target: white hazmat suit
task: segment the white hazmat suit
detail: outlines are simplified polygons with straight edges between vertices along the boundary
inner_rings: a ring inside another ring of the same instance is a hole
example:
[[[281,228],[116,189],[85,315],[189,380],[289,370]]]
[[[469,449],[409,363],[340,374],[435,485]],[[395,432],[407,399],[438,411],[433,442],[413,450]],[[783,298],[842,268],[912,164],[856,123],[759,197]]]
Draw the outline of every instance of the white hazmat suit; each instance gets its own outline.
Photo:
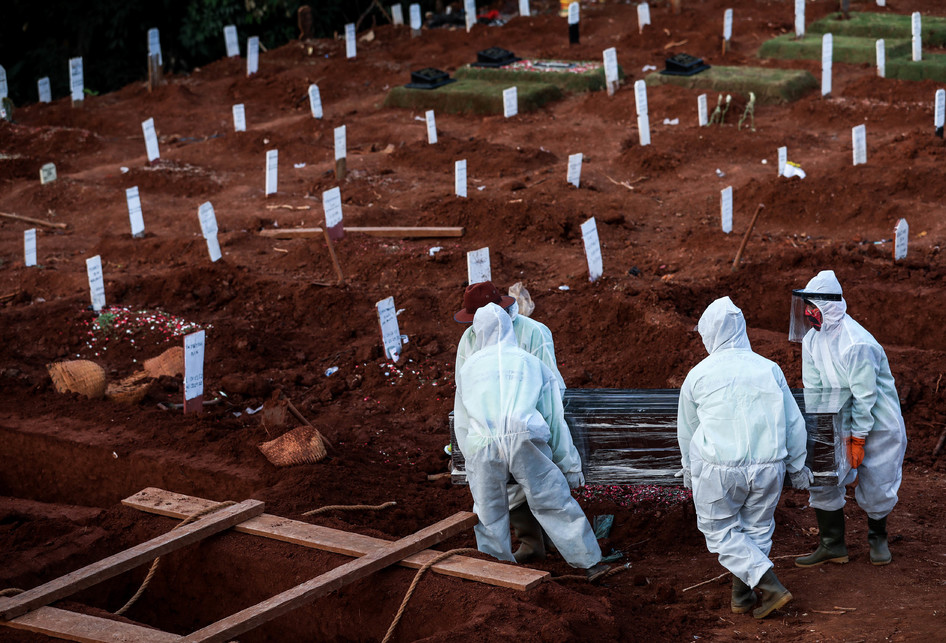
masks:
[[[574,567],[589,568],[600,562],[601,552],[589,523],[570,491],[582,474],[580,459],[565,425],[560,393],[555,375],[541,361],[518,347],[509,315],[498,305],[490,303],[476,311],[473,323],[476,340],[473,352],[458,371],[454,413],[456,438],[465,459],[468,480],[479,521],[475,528],[478,549],[501,560],[513,561],[506,487],[511,476],[521,485],[529,508],[565,560]]]
[[[773,564],[768,558],[774,526],[774,512],[779,500],[785,474],[802,471],[805,465],[807,435],[803,418],[778,365],[751,350],[742,313],[727,296],[710,303],[699,322],[698,328],[709,355],[689,372],[681,389],[678,411],[678,439],[684,468],[691,471],[693,495],[699,528],[705,537],[708,549],[718,555],[719,562],[750,588],[755,587]]]
[[[808,330],[802,341],[803,381],[805,387],[847,388],[853,393],[851,432],[854,438],[864,439],[864,460],[857,469],[852,469],[838,485],[813,487],[809,490],[811,507],[827,511],[837,511],[845,505],[845,486],[859,480],[854,494],[858,504],[872,520],[884,518],[896,505],[902,477],[902,466],[907,440],[897,392],[884,350],[868,331],[846,313],[847,305],[843,298],[839,301],[814,300],[823,317],[821,330]],[[842,295],[841,286],[833,271],[825,270],[816,275],[806,286],[805,292]]]

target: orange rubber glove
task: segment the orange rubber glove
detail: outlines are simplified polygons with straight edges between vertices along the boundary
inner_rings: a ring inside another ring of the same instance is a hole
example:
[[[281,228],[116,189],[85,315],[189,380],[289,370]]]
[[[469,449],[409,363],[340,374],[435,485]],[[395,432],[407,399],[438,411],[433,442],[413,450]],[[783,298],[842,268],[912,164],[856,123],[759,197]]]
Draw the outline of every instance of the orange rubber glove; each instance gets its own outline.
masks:
[[[865,439],[852,436],[848,438],[848,456],[851,467],[857,469],[863,461],[865,455],[864,448],[867,439]]]

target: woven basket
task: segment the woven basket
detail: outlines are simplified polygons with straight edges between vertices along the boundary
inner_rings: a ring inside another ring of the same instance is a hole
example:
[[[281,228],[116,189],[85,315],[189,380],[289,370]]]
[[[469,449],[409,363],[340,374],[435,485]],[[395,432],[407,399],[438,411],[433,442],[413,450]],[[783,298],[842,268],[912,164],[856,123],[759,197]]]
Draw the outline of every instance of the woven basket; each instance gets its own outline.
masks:
[[[100,398],[105,394],[106,386],[106,375],[104,369],[96,363],[86,360],[72,360],[48,364],[47,368],[57,392],[62,393],[75,392],[91,398]]]
[[[302,426],[291,430],[276,439],[260,444],[258,448],[269,461],[276,466],[288,466],[300,464],[313,464],[318,462],[326,456],[326,449],[324,445],[322,436],[316,428],[311,426]]]
[[[182,346],[176,346],[167,350],[158,356],[144,361],[143,366],[148,376],[156,379],[162,376],[173,376],[184,373],[184,350]]]
[[[125,378],[119,382],[110,384],[108,386],[105,394],[108,399],[119,403],[132,405],[137,404],[143,399],[147,391],[150,377],[147,372],[142,371]]]

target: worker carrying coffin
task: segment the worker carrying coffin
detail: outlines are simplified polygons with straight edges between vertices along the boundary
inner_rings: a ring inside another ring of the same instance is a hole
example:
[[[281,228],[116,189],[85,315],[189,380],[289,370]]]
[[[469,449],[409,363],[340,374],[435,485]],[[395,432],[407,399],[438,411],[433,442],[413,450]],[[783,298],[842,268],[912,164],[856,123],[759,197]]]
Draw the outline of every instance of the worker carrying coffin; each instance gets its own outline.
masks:
[[[858,482],[854,494],[857,504],[868,514],[868,539],[871,564],[884,565],[892,561],[887,541],[887,516],[897,503],[907,438],[895,384],[884,350],[869,332],[847,314],[841,286],[833,271],[825,270],[814,276],[803,291],[794,291],[789,339],[802,342],[802,377],[805,388],[847,388],[852,394],[851,436],[845,441],[850,470],[837,485],[813,487],[809,490],[810,504],[815,510],[820,533],[818,547],[812,554],[796,559],[796,566],[809,567],[826,562],[845,563],[849,561],[844,534],[845,485]]]
[[[473,321],[476,340],[471,353],[456,374],[457,386],[454,411],[456,439],[465,459],[468,480],[479,522],[474,528],[478,549],[501,560],[515,561],[511,550],[510,521],[506,486],[511,477],[520,485],[529,509],[565,560],[572,566],[585,569],[589,580],[600,578],[609,568],[600,562],[601,552],[592,528],[569,489],[583,484],[580,459],[566,426],[558,383],[553,372],[537,358],[517,346],[512,319],[500,306],[490,303],[476,310]]]
[[[804,419],[777,364],[751,351],[743,314],[727,296],[710,303],[696,326],[709,355],[689,372],[681,388],[678,411],[678,440],[681,451],[685,486],[692,488],[698,526],[711,552],[717,553],[719,562],[733,574],[731,608],[734,613],[752,612],[759,619],[791,601],[792,594],[779,582],[770,559],[775,513],[787,469],[794,488],[806,489],[814,477],[805,465],[807,436]],[[757,598],[753,588],[761,590],[761,604],[755,609]]]
[[[513,297],[501,295],[492,282],[487,281],[469,285],[464,292],[463,308],[454,315],[456,322],[471,323],[477,310],[488,303],[497,304],[507,312],[511,320],[516,342],[519,347],[537,358],[553,372],[560,395],[565,394],[565,383],[557,367],[552,333],[545,325],[524,315],[519,314],[517,301]],[[544,559],[546,555],[546,537],[526,503],[525,495],[520,485],[512,483],[507,490],[511,524],[521,545],[514,554],[517,563],[527,563]],[[459,373],[474,348],[477,336],[474,327],[470,326],[464,332],[458,344],[454,372]],[[563,420],[564,431],[569,430]]]

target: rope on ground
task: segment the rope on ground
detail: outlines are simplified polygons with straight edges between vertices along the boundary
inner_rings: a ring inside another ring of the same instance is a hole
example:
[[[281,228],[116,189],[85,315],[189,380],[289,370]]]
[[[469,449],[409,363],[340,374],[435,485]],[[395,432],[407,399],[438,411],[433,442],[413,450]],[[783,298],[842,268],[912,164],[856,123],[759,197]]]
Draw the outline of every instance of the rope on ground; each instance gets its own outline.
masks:
[[[727,571],[715,577],[684,589],[680,593],[685,592],[699,587],[721,579],[731,573]]]
[[[381,643],[389,643],[397,626],[405,611],[408,603],[420,580],[424,573],[432,566],[452,556],[477,552],[477,548],[461,548],[447,551],[439,554],[425,564],[419,569],[406,593],[398,610]]]
[[[7,588],[0,591],[0,597],[13,596],[24,592],[24,590],[17,588]]]
[[[611,576],[628,569],[631,567],[631,563],[629,562],[612,568],[608,571],[595,582],[599,582]],[[587,575],[581,574],[573,574],[571,575],[563,575],[550,578],[550,580],[558,581],[565,580],[581,580],[586,581],[588,580]]]
[[[150,583],[157,570],[161,557],[157,557],[153,561],[145,578],[136,593],[127,601],[125,605],[113,613],[116,615],[122,615],[138,600]],[[177,529],[193,522],[206,515],[228,506],[236,505],[235,501],[227,501],[208,507],[189,516],[170,531]]]
[[[361,510],[377,511],[392,507],[398,504],[394,501],[390,501],[379,505],[331,505],[325,506],[302,513],[301,515],[306,516],[315,515],[334,510],[346,510],[350,511]]]

